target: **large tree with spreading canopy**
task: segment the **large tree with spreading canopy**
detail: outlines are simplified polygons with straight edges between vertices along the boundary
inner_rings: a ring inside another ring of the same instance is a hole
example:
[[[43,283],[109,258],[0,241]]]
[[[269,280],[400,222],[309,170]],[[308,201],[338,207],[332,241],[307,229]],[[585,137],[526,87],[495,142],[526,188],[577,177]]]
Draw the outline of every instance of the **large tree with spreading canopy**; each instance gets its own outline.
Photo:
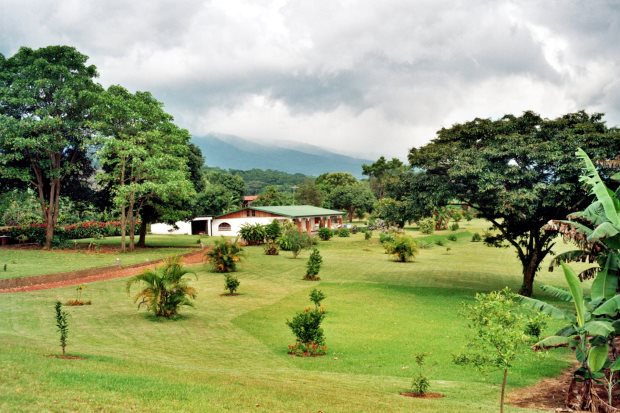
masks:
[[[496,246],[510,245],[514,248],[522,265],[523,280],[520,294],[532,296],[534,279],[542,261],[551,251],[554,244],[554,234],[542,228],[549,220],[565,217],[583,207],[584,191],[579,182],[581,166],[573,153],[580,146],[595,160],[615,158],[620,152],[620,130],[606,127],[602,114],[588,114],[582,111],[565,115],[555,119],[545,119],[532,112],[526,112],[521,116],[507,115],[498,120],[478,119],[441,129],[430,143],[418,149],[411,149],[409,159],[411,166],[422,169],[422,173],[442,185],[441,193],[448,192],[465,204],[477,210],[479,215],[492,223],[497,235],[486,239],[488,244]],[[411,192],[412,198],[419,195]],[[422,194],[426,197],[433,194]]]

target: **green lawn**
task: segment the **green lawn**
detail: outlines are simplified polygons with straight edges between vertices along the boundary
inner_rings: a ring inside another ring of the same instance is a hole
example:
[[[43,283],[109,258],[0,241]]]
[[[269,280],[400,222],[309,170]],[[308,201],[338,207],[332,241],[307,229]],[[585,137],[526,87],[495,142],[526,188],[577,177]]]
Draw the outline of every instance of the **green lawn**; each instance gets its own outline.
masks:
[[[415,263],[393,263],[383,252],[376,237],[366,242],[360,233],[349,238],[337,238],[319,244],[324,260],[321,282],[302,281],[308,252],[293,260],[288,252],[275,257],[263,256],[261,247],[248,247],[239,274],[241,296],[223,296],[223,276],[205,271],[202,266],[193,266],[199,277],[193,283],[200,293],[194,308],[186,308],[181,319],[174,321],[156,320],[137,309],[125,292],[125,280],[113,280],[91,284],[84,294],[94,305],[68,308],[72,318],[68,353],[85,356],[86,360],[59,360],[45,356],[59,351],[53,320],[53,302],[73,297],[74,288],[0,295],[0,340],[4,346],[0,356],[4,376],[0,381],[0,412],[180,411],[197,412],[450,412],[497,412],[499,374],[485,376],[451,364],[451,354],[460,350],[465,343],[463,318],[457,313],[461,302],[471,300],[475,292],[507,287],[518,288],[520,268],[511,249],[494,249],[469,241],[469,233],[450,243],[450,251],[438,246],[422,250]],[[325,331],[329,355],[317,358],[294,358],[285,353],[294,340],[284,321],[309,304],[307,294],[316,286],[327,293]],[[554,375],[569,364],[567,354],[560,351],[544,357],[528,353],[509,376],[510,387],[529,385],[542,377]],[[418,400],[397,395],[408,388],[414,368],[413,357],[416,352],[430,352],[432,389],[447,395],[444,399]],[[562,284],[559,272],[542,272],[539,278],[546,283]],[[475,222],[461,232],[477,230]],[[507,411],[526,412],[530,411],[510,407]]]
[[[125,265],[156,260],[166,256],[188,252],[198,245],[200,237],[196,236],[148,235],[147,240],[147,248],[137,250],[131,253],[98,253],[82,251],[65,250],[61,251],[25,250],[0,248],[0,279],[23,277],[62,272],[89,268],[115,265],[118,258]],[[112,237],[96,241],[103,245],[115,246],[120,245],[120,237]],[[91,240],[80,240],[81,243],[87,243]],[[3,271],[5,263],[8,270]]]

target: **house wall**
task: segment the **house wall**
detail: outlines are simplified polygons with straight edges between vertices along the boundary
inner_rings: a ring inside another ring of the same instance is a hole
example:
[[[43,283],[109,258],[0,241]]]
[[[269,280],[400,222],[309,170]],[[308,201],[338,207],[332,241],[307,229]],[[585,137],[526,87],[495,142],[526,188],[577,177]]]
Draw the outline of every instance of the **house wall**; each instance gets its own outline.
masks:
[[[191,235],[191,222],[184,221],[175,222],[178,229],[176,229],[171,225],[163,223],[157,223],[151,224],[151,234],[174,234]]]
[[[255,218],[268,217],[275,218],[281,216],[273,214],[267,212],[255,210],[251,210],[242,210],[230,213],[220,217],[221,218]]]
[[[216,236],[237,236],[241,227],[245,224],[249,224],[253,225],[258,223],[262,225],[270,224],[275,218],[273,216],[269,217],[231,217],[227,216],[221,218],[213,219],[212,225],[213,235]],[[230,225],[231,229],[227,231],[218,230],[221,223],[227,223]],[[290,219],[283,217],[278,217],[279,220],[284,221]]]

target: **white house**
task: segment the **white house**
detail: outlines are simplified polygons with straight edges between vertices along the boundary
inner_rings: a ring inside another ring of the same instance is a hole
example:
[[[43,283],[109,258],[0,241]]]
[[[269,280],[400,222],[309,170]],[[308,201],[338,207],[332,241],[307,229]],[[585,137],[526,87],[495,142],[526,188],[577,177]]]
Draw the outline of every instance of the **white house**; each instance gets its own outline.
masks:
[[[212,235],[211,228],[212,217],[197,217],[190,221],[178,221],[173,225],[162,223],[156,223],[151,225],[151,234],[175,234],[194,235],[199,234]]]
[[[291,221],[298,227],[300,231],[305,231],[309,233],[316,232],[320,227],[337,228],[342,226],[344,212],[307,205],[301,205],[297,206],[249,206],[240,210],[226,214],[213,218],[211,225],[211,235],[237,236],[242,225],[247,224],[261,224],[265,225],[270,223],[275,219],[282,221]]]

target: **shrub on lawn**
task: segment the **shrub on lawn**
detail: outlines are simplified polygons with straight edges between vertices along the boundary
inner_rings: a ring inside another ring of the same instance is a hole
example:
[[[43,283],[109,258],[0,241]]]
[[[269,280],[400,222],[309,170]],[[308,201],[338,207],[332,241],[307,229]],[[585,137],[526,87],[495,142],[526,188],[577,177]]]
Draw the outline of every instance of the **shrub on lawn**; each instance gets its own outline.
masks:
[[[88,287],[84,284],[81,284],[76,287],[76,297],[74,300],[70,300],[65,303],[65,305],[72,306],[92,305],[90,300],[82,300],[82,292]]]
[[[279,248],[278,244],[274,241],[269,240],[264,246],[265,255],[279,255]]]
[[[325,316],[325,311],[315,303],[315,309],[305,308],[304,311],[297,313],[292,320],[287,320],[286,324],[291,330],[296,338],[295,344],[289,346],[289,354],[300,356],[317,356],[326,354],[327,348],[325,345],[324,333],[321,324]],[[324,294],[321,299],[324,299]]]
[[[223,273],[236,271],[237,262],[239,262],[241,258],[241,254],[243,250],[239,244],[238,239],[232,240],[228,240],[222,236],[219,240],[215,240],[213,247],[205,253],[206,260],[211,264],[213,271]]]
[[[321,303],[326,297],[326,296],[322,291],[315,288],[316,289],[313,289],[309,296],[310,300],[314,303],[316,308],[317,308],[321,307]]]
[[[146,304],[147,310],[152,312],[158,317],[170,318],[178,313],[179,307],[184,305],[194,306],[190,299],[195,299],[197,294],[196,290],[188,285],[185,276],[193,273],[185,269],[181,264],[179,255],[165,259],[163,266],[150,270],[146,270],[142,273],[131,278],[127,282],[126,288],[129,294],[133,284],[138,283],[144,283],[145,287],[134,297],[134,303],[139,301],[138,308]]]
[[[229,290],[229,295],[234,295],[240,284],[240,282],[237,277],[231,274],[227,273],[226,275],[225,273],[225,290]]]
[[[275,242],[277,239],[282,233],[282,226],[278,220],[274,219],[271,223],[265,226],[265,238],[267,242]]]
[[[350,231],[349,229],[345,227],[342,227],[338,229],[337,232],[338,237],[350,237]]]
[[[394,238],[394,241],[385,243],[384,247],[387,253],[392,255],[396,261],[401,262],[405,262],[413,260],[415,256],[418,252],[418,247],[414,239],[409,236],[405,235],[399,235]]]
[[[435,220],[431,217],[427,218],[425,218],[418,221],[418,226],[420,231],[424,234],[431,234],[434,232],[435,228]]]
[[[305,232],[300,232],[294,225],[289,225],[284,228],[282,235],[278,238],[277,242],[280,248],[285,251],[291,251],[295,259],[303,249],[309,249],[315,244],[315,240]]]
[[[68,320],[69,314],[62,309],[62,304],[59,300],[55,304],[55,316],[57,329],[59,333],[60,345],[62,350],[62,354],[64,357],[67,343],[68,333],[69,333],[68,324]]]
[[[446,242],[446,240],[442,238],[437,238],[439,239],[435,240],[435,244],[439,246],[445,246]]]
[[[417,371],[413,378],[411,388],[412,392],[418,395],[423,395],[427,393],[430,387],[430,381],[426,373],[425,368],[427,353],[416,353],[415,356],[415,362],[417,366]]]
[[[325,228],[320,228],[318,231],[318,236],[321,240],[326,241],[330,240],[333,237],[334,233],[332,229],[324,227]]]
[[[265,228],[266,227],[258,223],[254,224],[247,223],[242,225],[239,231],[239,236],[249,245],[259,245],[264,243],[267,233]]]
[[[304,279],[313,281],[320,280],[320,277],[318,277],[318,273],[319,273],[322,261],[322,258],[320,254],[318,249],[314,248],[307,262],[307,270]]]
[[[371,230],[367,229],[366,230],[364,233],[364,239],[366,240],[370,240],[373,234],[373,232]]]
[[[457,231],[460,227],[458,223],[456,222],[454,222],[454,223],[450,225],[449,229],[452,231]]]
[[[481,242],[482,240],[482,238],[480,234],[476,232],[472,235],[471,242]]]
[[[394,241],[394,234],[393,234],[389,232],[381,232],[379,236],[379,240],[381,244],[383,244],[390,243]]]
[[[60,226],[55,229],[54,246],[66,246],[68,240],[75,239],[93,238],[120,235],[120,222],[116,221],[102,222],[88,221],[82,223]],[[4,235],[16,240],[24,240],[20,242],[29,242],[36,243],[40,245],[44,244],[46,228],[45,224],[32,224],[25,226],[17,226],[4,228],[0,229],[0,235]]]
[[[456,234],[449,234],[447,237],[448,240],[451,241],[456,242],[457,240],[457,238]]]

